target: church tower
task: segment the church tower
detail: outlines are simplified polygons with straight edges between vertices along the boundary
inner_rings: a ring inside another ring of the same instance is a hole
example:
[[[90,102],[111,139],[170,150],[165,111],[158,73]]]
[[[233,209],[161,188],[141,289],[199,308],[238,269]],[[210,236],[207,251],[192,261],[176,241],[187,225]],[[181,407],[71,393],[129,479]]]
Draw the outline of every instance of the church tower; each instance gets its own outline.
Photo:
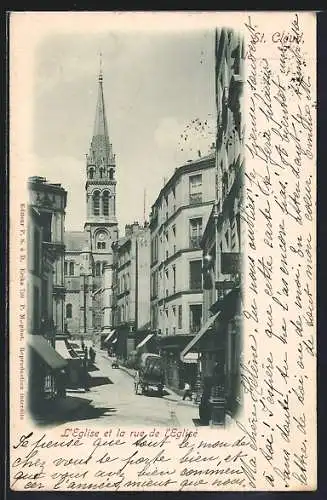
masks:
[[[113,243],[117,238],[116,199],[116,185],[115,172],[116,168],[115,157],[112,150],[112,145],[109,138],[107,120],[105,110],[103,87],[103,77],[102,70],[100,70],[98,82],[98,95],[93,133],[89,153],[87,156],[86,175],[86,191],[87,219],[85,223],[85,231],[89,232],[92,240],[92,251],[95,253],[107,253]]]
[[[88,234],[90,259],[92,267],[93,283],[93,315],[92,328],[98,331],[101,327],[102,319],[102,310],[101,303],[96,304],[101,295],[96,292],[102,288],[102,274],[105,266],[112,262],[112,243],[118,240],[118,225],[116,215],[116,180],[115,176],[116,164],[109,137],[105,108],[103,86],[103,76],[101,66],[98,81],[98,94],[93,134],[86,164],[86,183],[85,187],[86,193],[87,218],[83,230]]]

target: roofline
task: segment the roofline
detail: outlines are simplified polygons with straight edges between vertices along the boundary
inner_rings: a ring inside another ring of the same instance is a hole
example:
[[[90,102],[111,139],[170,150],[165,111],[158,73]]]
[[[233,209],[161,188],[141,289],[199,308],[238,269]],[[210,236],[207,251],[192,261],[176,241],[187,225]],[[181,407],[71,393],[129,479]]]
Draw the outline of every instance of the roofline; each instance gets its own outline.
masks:
[[[213,160],[215,163],[215,152],[214,152],[202,158],[200,158],[176,168],[174,172],[166,183],[160,191],[155,201],[150,208],[152,208],[159,203],[159,201],[163,196],[166,191],[168,191],[173,184],[176,183],[177,179],[186,173],[196,170],[210,168],[210,165],[202,165],[202,163],[209,163]]]

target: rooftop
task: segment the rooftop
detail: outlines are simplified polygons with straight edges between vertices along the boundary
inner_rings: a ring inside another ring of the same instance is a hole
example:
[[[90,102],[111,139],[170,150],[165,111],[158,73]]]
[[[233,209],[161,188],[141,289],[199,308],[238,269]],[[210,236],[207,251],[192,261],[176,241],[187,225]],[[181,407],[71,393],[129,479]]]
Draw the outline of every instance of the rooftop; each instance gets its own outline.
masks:
[[[159,201],[177,180],[181,175],[198,169],[205,168],[204,162],[209,164],[211,160],[215,160],[215,152],[212,153],[194,160],[190,160],[182,166],[176,168],[173,174],[165,184],[161,190],[157,198],[153,204],[152,208],[159,203]]]
[[[67,231],[64,235],[64,243],[66,247],[66,251],[82,251],[89,243],[88,234],[82,231]]]

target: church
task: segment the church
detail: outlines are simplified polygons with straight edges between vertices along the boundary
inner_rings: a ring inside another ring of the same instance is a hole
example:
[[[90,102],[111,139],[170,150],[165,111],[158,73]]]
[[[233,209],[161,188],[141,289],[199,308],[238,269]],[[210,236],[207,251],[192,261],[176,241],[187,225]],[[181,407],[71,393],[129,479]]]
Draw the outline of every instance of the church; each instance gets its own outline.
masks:
[[[64,270],[66,294],[65,299],[65,330],[74,336],[92,338],[102,330],[111,327],[103,324],[106,315],[110,323],[109,316],[104,313],[103,302],[103,274],[105,269],[112,268],[112,244],[118,240],[118,224],[116,216],[116,163],[109,137],[105,108],[103,86],[103,74],[101,69],[98,80],[98,93],[94,126],[89,152],[86,156],[85,184],[86,218],[83,231],[66,231],[64,240],[65,246],[65,253]]]

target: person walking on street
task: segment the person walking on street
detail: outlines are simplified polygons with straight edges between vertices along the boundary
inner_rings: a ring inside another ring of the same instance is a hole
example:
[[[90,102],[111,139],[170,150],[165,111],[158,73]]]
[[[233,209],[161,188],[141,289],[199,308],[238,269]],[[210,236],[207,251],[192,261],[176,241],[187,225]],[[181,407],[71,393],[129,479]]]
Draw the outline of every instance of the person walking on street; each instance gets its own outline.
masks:
[[[89,392],[89,383],[88,364],[88,359],[87,350],[85,347],[84,353],[84,357],[82,361],[83,383],[85,391]]]
[[[94,364],[95,360],[95,352],[92,346],[89,349],[89,356],[91,364]]]
[[[192,401],[192,393],[190,385],[187,381],[184,386],[183,402],[186,398],[189,398],[190,401]]]

